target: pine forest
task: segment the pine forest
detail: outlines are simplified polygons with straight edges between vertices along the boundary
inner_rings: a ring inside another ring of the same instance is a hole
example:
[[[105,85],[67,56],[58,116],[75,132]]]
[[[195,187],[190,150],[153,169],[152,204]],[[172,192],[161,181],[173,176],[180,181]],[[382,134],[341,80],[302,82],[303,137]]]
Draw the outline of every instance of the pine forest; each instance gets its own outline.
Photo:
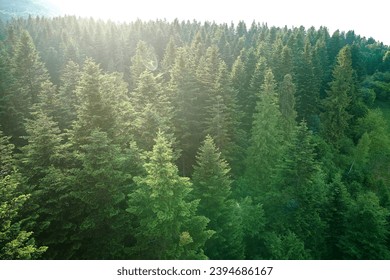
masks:
[[[78,260],[137,259],[147,260],[210,259],[311,259],[318,260],[337,259],[390,259],[390,47],[371,38],[362,37],[353,31],[330,31],[326,28],[277,27],[255,22],[220,23],[173,20],[136,21],[124,23],[71,16],[49,18],[29,16],[0,22],[0,259],[74,259]]]

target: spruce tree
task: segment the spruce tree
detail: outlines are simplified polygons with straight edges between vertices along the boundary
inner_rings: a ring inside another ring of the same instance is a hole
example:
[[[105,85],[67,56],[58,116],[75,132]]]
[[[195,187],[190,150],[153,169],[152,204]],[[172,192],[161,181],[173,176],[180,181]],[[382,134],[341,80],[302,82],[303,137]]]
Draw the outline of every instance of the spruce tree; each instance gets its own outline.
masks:
[[[205,259],[206,256],[203,251],[204,243],[209,239],[213,232],[205,229],[209,220],[205,217],[196,215],[199,200],[195,200],[189,201],[189,195],[192,185],[188,178],[179,176],[177,168],[174,163],[173,151],[170,144],[162,133],[158,133],[153,150],[147,155],[147,161],[144,165],[147,175],[134,178],[137,186],[135,191],[129,195],[128,207],[127,211],[134,215],[138,220],[138,224],[134,230],[136,243],[132,251],[132,257],[139,259]]]
[[[283,141],[281,127],[281,114],[279,108],[275,82],[271,69],[266,72],[264,84],[260,93],[260,99],[256,105],[256,111],[253,122],[252,133],[250,140],[250,145],[248,149],[247,165],[245,178],[247,178],[250,189],[247,194],[252,196],[255,201],[261,197],[264,192],[270,191],[270,184],[277,165],[281,159],[283,149],[282,145]]]
[[[386,245],[386,240],[389,234],[388,227],[389,210],[380,206],[380,202],[376,194],[369,191],[366,193],[361,193],[357,196],[356,200],[351,203],[345,217],[346,221],[345,230],[344,234],[340,238],[340,248],[344,259],[374,259],[381,260],[390,258],[389,251]]]
[[[15,165],[15,161],[12,154],[15,145],[9,143],[9,137],[3,135],[3,131],[0,131],[0,259],[4,260],[7,259],[13,260],[20,259],[35,259],[40,257],[47,249],[47,247],[38,247],[35,243],[33,232],[26,230],[23,220],[26,216],[20,217],[20,211],[31,195],[20,192],[20,186],[23,182],[22,178]]]
[[[327,201],[327,187],[325,183],[324,176],[320,164],[316,161],[315,146],[311,132],[308,129],[305,122],[301,122],[298,128],[293,141],[287,151],[284,159],[280,166],[280,181],[276,190],[282,198],[279,200],[284,202],[284,210],[275,220],[284,220],[284,224],[281,227],[287,228],[296,234],[298,238],[304,242],[305,248],[310,253],[312,258],[320,259],[323,256],[316,250],[319,248],[324,248],[324,239],[325,221],[323,216]],[[278,211],[273,211],[274,214]]]
[[[280,111],[282,115],[282,120],[284,135],[286,141],[290,140],[293,135],[294,129],[295,131],[296,123],[297,113],[295,109],[295,91],[296,93],[295,85],[292,80],[292,75],[288,74],[284,76],[283,81],[280,88],[279,101],[279,105]]]
[[[130,97],[130,101],[132,104],[134,111],[134,120],[132,129],[134,130],[134,137],[140,148],[146,150],[150,150],[153,146],[153,140],[156,136],[160,128],[164,133],[169,133],[171,138],[173,137],[172,126],[173,109],[167,95],[167,91],[163,87],[160,79],[147,70],[140,75],[137,87]]]
[[[210,136],[206,136],[204,143],[200,148],[197,157],[197,164],[194,168],[193,179],[194,188],[193,197],[200,200],[198,210],[200,214],[205,216],[210,219],[209,227],[217,232],[206,243],[205,251],[206,255],[212,259],[243,259],[242,231],[241,224],[237,222],[237,212],[235,208],[236,203],[230,198],[231,194],[231,186],[232,182],[229,175],[230,168],[225,160],[221,158],[221,154],[215,145],[213,140]]]
[[[337,64],[334,68],[333,73],[333,80],[330,84],[330,89],[327,93],[327,97],[323,102],[324,111],[322,115],[323,131],[324,138],[325,138],[334,146],[339,147],[340,145],[339,141],[345,136],[351,120],[352,116],[348,111],[355,89],[350,48],[347,46],[341,49],[337,58]]]
[[[191,175],[192,167],[195,161],[195,155],[203,136],[203,124],[204,116],[201,116],[200,110],[204,111],[204,107],[198,105],[197,103],[200,90],[200,86],[198,81],[196,78],[196,68],[194,62],[187,49],[181,48],[177,52],[176,60],[171,72],[172,78],[170,86],[170,90],[172,90],[172,104],[174,108],[174,121],[175,135],[177,135],[179,144],[179,148],[183,151],[178,161],[179,169],[182,175]],[[199,102],[205,102],[203,100]]]
[[[75,180],[72,186],[70,195],[74,201],[76,208],[72,214],[72,219],[78,226],[78,231],[71,234],[69,238],[74,239],[74,246],[76,250],[70,258],[83,259],[112,259],[125,258],[125,239],[129,237],[129,216],[125,210],[125,197],[128,193],[126,185],[129,184],[130,175],[130,171],[126,171],[124,164],[126,160],[122,154],[119,147],[110,139],[105,132],[95,129],[90,134],[78,152],[78,157],[80,161],[81,167],[73,170],[73,175]]]
[[[33,105],[38,102],[38,96],[42,88],[42,83],[49,81],[49,76],[45,67],[36,49],[31,37],[27,31],[23,31],[20,36],[15,48],[15,52],[11,60],[11,71],[13,79],[10,88],[9,95],[7,98],[7,108],[6,119],[10,122],[7,126],[9,129],[6,134],[14,136],[13,141],[18,144],[22,144],[24,142],[17,138],[25,134],[25,132],[23,127],[24,119],[29,117]]]

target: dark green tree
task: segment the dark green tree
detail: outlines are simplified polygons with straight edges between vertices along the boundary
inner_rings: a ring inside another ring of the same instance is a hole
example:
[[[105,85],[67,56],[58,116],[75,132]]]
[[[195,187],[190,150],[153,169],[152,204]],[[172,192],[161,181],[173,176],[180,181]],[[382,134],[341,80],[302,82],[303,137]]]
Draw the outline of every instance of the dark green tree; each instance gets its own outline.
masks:
[[[23,136],[25,132],[23,127],[24,119],[29,117],[33,105],[38,102],[38,96],[41,91],[43,82],[47,82],[49,80],[49,76],[43,62],[42,62],[31,37],[27,31],[23,31],[20,36],[15,48],[15,52],[11,59],[11,73],[13,78],[11,82],[10,89],[8,93],[7,102],[7,113],[5,114],[5,118],[8,123],[6,134],[14,136],[13,141],[18,144],[22,143],[18,137]]]
[[[368,192],[366,193],[362,193],[357,196],[356,200],[351,203],[346,214],[346,226],[344,234],[340,238],[340,245],[343,259],[389,259],[389,251],[386,245],[386,240],[388,237],[388,223],[389,211],[381,206],[378,197],[372,192]]]
[[[40,257],[47,249],[47,247],[38,247],[35,243],[32,231],[26,231],[23,221],[24,217],[20,217],[20,212],[26,201],[30,198],[30,194],[24,194],[20,192],[20,185],[23,181],[19,172],[17,171],[12,153],[14,149],[14,145],[9,143],[9,137],[3,135],[3,131],[0,131],[0,226],[0,259],[4,260],[7,259],[13,260],[20,259],[35,259]]]
[[[322,113],[323,135],[329,142],[337,147],[340,145],[339,141],[346,136],[347,129],[349,128],[350,121],[352,117],[348,111],[355,89],[351,57],[351,53],[348,46],[341,49],[337,59],[337,64],[333,71],[333,80],[330,84],[330,88],[327,92],[327,96],[323,102],[323,106],[324,112]]]
[[[126,172],[124,164],[127,159],[121,153],[120,148],[112,140],[108,138],[107,133],[94,129],[86,139],[86,141],[80,148],[77,154],[82,167],[73,171],[75,178],[71,191],[71,195],[77,207],[72,215],[72,219],[78,224],[77,231],[73,233],[69,238],[75,241],[73,245],[77,249],[71,257],[78,259],[116,259],[127,258],[125,251],[126,240],[131,233],[129,224],[131,219],[125,210],[126,208],[125,198],[129,191],[126,186],[130,183],[131,176],[128,171]]]
[[[134,230],[136,243],[132,251],[132,257],[139,259],[205,259],[206,256],[203,251],[205,242],[210,238],[213,232],[205,229],[209,220],[205,217],[196,215],[199,200],[188,201],[192,185],[188,178],[178,176],[178,170],[174,163],[174,158],[171,146],[162,133],[159,133],[152,151],[147,155],[147,161],[144,166],[147,175],[140,177],[136,177],[135,180],[137,186],[135,191],[129,195],[128,207],[127,211],[136,216],[139,222]]]
[[[212,259],[241,259],[245,256],[243,254],[242,231],[241,224],[237,222],[236,216],[240,214],[235,211],[236,205],[235,201],[231,200],[231,186],[232,182],[229,175],[230,168],[225,160],[221,158],[221,154],[215,145],[213,140],[210,136],[206,136],[204,143],[200,148],[197,157],[197,164],[194,168],[193,179],[193,186],[194,190],[192,195],[197,199],[200,199],[198,210],[200,214],[205,216],[210,219],[209,227],[217,232],[206,242],[205,254]]]
[[[260,93],[260,99],[256,105],[256,111],[254,118],[247,160],[246,177],[249,180],[248,183],[251,189],[246,191],[251,195],[256,202],[265,192],[270,191],[270,186],[275,169],[281,159],[283,152],[282,146],[283,140],[281,126],[281,114],[278,103],[278,96],[276,90],[276,86],[273,75],[271,70],[268,70],[265,77],[264,84]]]

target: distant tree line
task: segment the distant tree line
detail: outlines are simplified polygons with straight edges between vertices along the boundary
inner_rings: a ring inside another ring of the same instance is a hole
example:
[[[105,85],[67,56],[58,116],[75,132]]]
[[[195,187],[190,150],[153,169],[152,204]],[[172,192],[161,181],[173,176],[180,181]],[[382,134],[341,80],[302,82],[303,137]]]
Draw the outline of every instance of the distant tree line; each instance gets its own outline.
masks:
[[[327,28],[280,28],[254,22],[249,28],[244,22],[230,25],[191,21],[158,21],[123,23],[71,17],[30,17],[0,23],[0,259],[388,259],[390,255],[390,127],[387,119],[390,109],[390,49],[381,43],[356,35],[353,31],[328,33]]]

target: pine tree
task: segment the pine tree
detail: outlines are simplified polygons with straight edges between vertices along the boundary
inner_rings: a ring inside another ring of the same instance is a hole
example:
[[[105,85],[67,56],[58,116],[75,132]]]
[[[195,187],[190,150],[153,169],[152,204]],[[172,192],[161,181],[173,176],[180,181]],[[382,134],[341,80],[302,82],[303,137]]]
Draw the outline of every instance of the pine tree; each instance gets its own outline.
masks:
[[[11,71],[13,79],[10,88],[8,99],[6,118],[10,123],[6,126],[10,128],[6,133],[15,137],[13,141],[18,144],[23,143],[17,138],[25,134],[23,126],[24,119],[29,117],[32,106],[38,102],[38,95],[42,88],[42,83],[48,81],[49,77],[46,69],[35,47],[31,37],[27,31],[23,31],[15,48],[15,52],[11,60]]]
[[[291,139],[293,133],[296,126],[297,113],[295,109],[295,90],[296,92],[295,86],[292,80],[292,76],[289,74],[285,75],[279,91],[280,91],[279,98],[279,105],[280,111],[282,115],[283,130],[285,135],[285,140]]]
[[[86,139],[85,144],[81,146],[78,155],[82,167],[73,171],[75,178],[71,191],[71,195],[77,207],[72,215],[72,219],[78,226],[78,231],[72,233],[70,237],[74,242],[75,251],[71,258],[82,259],[116,259],[125,257],[125,240],[129,235],[129,216],[125,210],[125,197],[128,193],[126,186],[129,182],[130,176],[129,171],[125,171],[124,163],[125,159],[121,154],[120,148],[109,139],[107,133],[94,129]]]
[[[146,150],[150,150],[153,146],[153,140],[156,136],[159,130],[161,130],[168,134],[171,139],[173,139],[172,124],[173,110],[167,95],[167,92],[163,87],[160,79],[147,70],[140,75],[137,87],[130,97],[130,101],[133,105],[135,118],[133,123],[134,137],[140,148]]]
[[[180,149],[183,151],[179,160],[179,169],[182,175],[191,175],[192,167],[195,161],[195,155],[203,136],[203,124],[204,116],[200,116],[200,110],[204,110],[204,107],[198,105],[197,102],[200,89],[200,85],[196,78],[195,65],[193,60],[187,50],[181,47],[177,52],[175,64],[171,71],[172,79],[170,86],[170,90],[172,90],[172,104],[174,108],[174,120],[175,134],[178,139]]]
[[[126,85],[123,81],[122,76],[118,74],[103,74],[99,66],[91,59],[87,59],[84,64],[80,79],[76,87],[76,95],[79,102],[77,106],[77,119],[73,124],[73,143],[76,145],[83,145],[93,130],[100,130],[108,135],[110,139],[114,140],[118,143],[124,139],[129,131],[125,131],[128,126],[128,116],[131,112],[131,108],[129,102]]]
[[[164,71],[167,71],[168,73],[165,74],[165,77],[168,81],[169,79],[169,71],[170,71],[174,64],[175,63],[176,53],[177,48],[175,44],[175,40],[173,36],[171,36],[167,45],[165,51],[163,59],[161,63],[161,65]]]
[[[129,86],[130,90],[134,90],[138,85],[138,81],[140,76],[144,71],[148,69],[152,71],[156,69],[158,65],[153,65],[158,62],[152,60],[156,59],[155,54],[153,49],[147,43],[143,41],[139,41],[137,45],[136,51],[135,55],[131,58],[130,75],[130,82]]]
[[[314,68],[312,58],[312,48],[309,42],[306,42],[305,47],[297,66],[295,70],[295,74],[297,82],[297,109],[299,120],[305,120],[308,124],[309,128],[313,130],[318,130],[319,106],[319,101],[320,87],[318,83],[314,74]]]
[[[68,251],[72,251],[68,234],[77,227],[69,221],[70,214],[74,205],[71,199],[69,198],[71,191],[70,187],[74,181],[73,176],[68,169],[72,164],[73,158],[64,143],[64,135],[61,133],[57,123],[50,117],[42,111],[32,112],[32,119],[27,120],[25,125],[27,134],[26,139],[28,144],[21,148],[22,153],[20,156],[20,169],[26,183],[23,187],[23,191],[32,194],[30,198],[25,204],[22,210],[23,215],[29,216],[27,220],[35,235],[38,242],[49,247],[45,255],[48,258],[64,258],[68,257]]]
[[[72,61],[68,61],[63,70],[60,80],[59,93],[58,92],[60,106],[58,114],[59,116],[59,127],[62,129],[67,128],[69,129],[73,121],[75,121],[77,117],[77,109],[78,99],[75,93],[76,87],[81,74],[80,73],[80,66],[76,63]]]
[[[333,80],[330,84],[330,89],[327,93],[327,98],[323,101],[324,111],[322,115],[323,131],[324,138],[326,138],[329,142],[337,147],[340,145],[339,141],[345,136],[352,117],[348,111],[355,89],[350,49],[348,46],[340,50],[337,60],[337,64],[333,71]]]
[[[243,166],[243,160],[245,152],[246,142],[245,132],[239,128],[240,124],[240,120],[242,115],[239,110],[237,103],[236,92],[233,87],[231,78],[224,62],[221,62],[218,71],[218,75],[214,85],[212,94],[208,108],[208,116],[204,125],[204,134],[210,134],[213,138],[217,147],[219,148],[222,154],[232,167],[235,174],[241,173]]]
[[[206,243],[205,254],[212,259],[243,259],[243,250],[241,224],[235,224],[234,220],[238,213],[235,212],[235,204],[233,200],[230,200],[231,190],[230,190],[232,182],[229,175],[230,170],[226,161],[221,158],[221,154],[215,145],[213,140],[210,136],[206,136],[204,143],[200,148],[197,157],[197,164],[194,168],[193,179],[194,188],[193,195],[195,199],[200,199],[198,210],[200,214],[205,216],[210,219],[209,227],[217,232]]]
[[[257,102],[249,148],[248,147],[247,167],[245,176],[249,181],[250,189],[248,194],[252,195],[255,201],[262,196],[262,193],[270,190],[271,179],[274,173],[276,165],[279,163],[282,153],[282,145],[283,141],[281,128],[280,124],[281,120],[281,114],[279,108],[275,81],[271,70],[267,70],[259,101]]]
[[[23,223],[23,218],[20,217],[20,211],[30,196],[30,195],[19,192],[20,185],[23,181],[19,173],[16,168],[12,153],[15,145],[9,144],[9,138],[11,137],[4,136],[2,131],[0,131],[0,226],[0,260],[9,259],[13,260],[20,259],[32,259],[39,258],[47,249],[47,247],[40,247],[36,246],[32,233],[25,230]]]
[[[212,231],[205,229],[209,220],[203,216],[195,215],[199,200],[188,201],[188,197],[191,190],[191,184],[188,178],[178,176],[178,170],[173,161],[174,159],[172,148],[162,133],[158,133],[153,151],[148,154],[147,161],[144,166],[146,172],[145,176],[134,178],[137,186],[136,191],[129,195],[128,207],[127,211],[134,215],[139,221],[137,226],[134,230],[136,239],[136,243],[133,249],[132,257],[142,259],[204,259],[206,257],[203,251],[204,243],[212,236]]]
[[[388,223],[389,211],[381,206],[378,197],[372,192],[368,192],[359,194],[356,199],[350,206],[346,214],[346,228],[344,233],[340,238],[340,245],[343,259],[389,259],[389,251],[386,245],[386,240],[389,234],[388,227]]]
[[[321,259],[321,253],[317,252],[318,248],[324,248],[324,238],[325,222],[323,216],[323,212],[327,202],[326,198],[327,190],[322,170],[320,164],[316,161],[315,146],[311,133],[303,121],[298,128],[295,138],[286,153],[284,161],[280,166],[280,176],[281,180],[278,184],[277,190],[280,194],[285,203],[283,212],[275,220],[281,220],[286,219],[285,224],[281,227],[286,227],[297,235],[298,238],[304,242],[306,250],[310,252],[312,258]]]
[[[328,228],[326,237],[327,243],[327,251],[329,259],[343,259],[344,254],[344,250],[341,243],[341,237],[345,235],[347,224],[347,213],[351,206],[352,201],[349,193],[345,185],[341,180],[341,175],[337,173],[330,186],[329,204],[327,216],[328,220]]]

